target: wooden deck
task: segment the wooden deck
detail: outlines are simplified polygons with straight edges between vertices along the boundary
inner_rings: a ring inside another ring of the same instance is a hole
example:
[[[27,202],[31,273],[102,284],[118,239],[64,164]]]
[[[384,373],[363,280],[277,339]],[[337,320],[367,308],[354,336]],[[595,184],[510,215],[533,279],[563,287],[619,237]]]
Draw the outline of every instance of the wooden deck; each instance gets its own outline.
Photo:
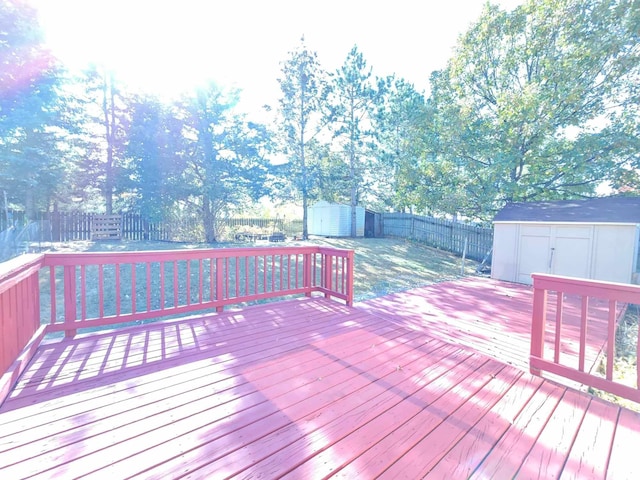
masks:
[[[292,300],[210,315],[98,333],[41,346],[7,401],[0,407],[0,479],[93,477],[98,478],[327,478],[521,478],[640,478],[640,464],[634,456],[640,441],[640,415],[575,390],[531,375],[523,369],[529,347],[521,351],[519,324],[526,319],[506,312],[519,310],[519,296],[531,295],[524,286],[509,290],[504,284],[467,282],[450,291],[452,298],[435,297],[436,287],[395,296],[396,317],[386,298],[350,307],[322,298]],[[452,315],[449,328],[421,322],[430,308]],[[488,324],[501,335],[499,339],[485,338]],[[440,304],[427,307],[427,293]],[[492,351],[489,343],[510,346]],[[454,314],[467,303],[470,311]],[[466,344],[479,337],[476,349]],[[453,286],[440,285],[441,295]]]
[[[436,338],[467,347],[525,370],[529,370],[533,296],[533,290],[531,286],[478,277],[468,277],[460,280],[435,284],[425,287],[384,296],[362,302],[358,306],[373,314],[381,316],[390,321],[414,330],[424,331]],[[589,309],[592,320],[586,339],[586,354],[587,372],[592,370],[607,338],[606,331],[607,317],[606,302],[592,297]],[[565,302],[565,331],[562,340],[563,352],[577,353],[579,340],[580,298],[570,296]],[[554,332],[548,327],[548,343],[553,344]]]

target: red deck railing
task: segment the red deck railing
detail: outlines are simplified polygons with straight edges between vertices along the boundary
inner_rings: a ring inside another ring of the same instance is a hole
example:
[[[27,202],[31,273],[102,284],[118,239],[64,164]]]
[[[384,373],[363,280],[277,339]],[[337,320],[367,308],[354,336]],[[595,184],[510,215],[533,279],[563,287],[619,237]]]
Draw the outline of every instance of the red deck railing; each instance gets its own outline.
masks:
[[[558,375],[594,388],[606,391],[621,397],[640,402],[640,369],[636,366],[635,386],[624,383],[614,375],[616,335],[619,315],[625,304],[640,304],[640,286],[556,276],[544,274],[532,274],[534,291],[530,364],[531,372],[538,375],[543,371]],[[586,369],[588,349],[588,337],[606,345],[603,361],[605,368],[604,377]],[[589,320],[598,313],[606,313],[606,321],[594,322]],[[636,341],[636,354],[640,358],[640,342]],[[578,344],[574,345],[568,338],[578,338]],[[549,313],[550,321],[546,321]]]
[[[40,317],[39,273],[43,262],[43,255],[23,255],[0,265],[0,405],[8,393],[11,387],[25,368],[45,334],[46,326],[41,326]]]
[[[306,247],[280,247],[93,253],[50,253],[38,255],[24,255],[4,264],[0,274],[0,404],[6,396],[46,333],[63,331],[69,336],[74,336],[77,330],[166,317],[210,309],[222,310],[224,306],[271,298],[303,294],[309,296],[314,292],[341,299],[349,305],[353,303],[353,251],[310,246]]]

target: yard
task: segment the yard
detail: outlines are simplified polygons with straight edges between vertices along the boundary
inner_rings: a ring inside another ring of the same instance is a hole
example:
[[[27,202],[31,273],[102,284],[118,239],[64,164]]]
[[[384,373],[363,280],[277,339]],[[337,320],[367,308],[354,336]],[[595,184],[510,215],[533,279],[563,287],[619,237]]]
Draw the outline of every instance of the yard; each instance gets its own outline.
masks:
[[[474,274],[477,263],[467,259],[463,270],[461,258],[444,251],[399,239],[367,238],[350,239],[344,238],[315,238],[306,242],[298,241],[286,243],[290,246],[300,246],[308,244],[355,250],[355,265],[354,280],[355,300],[359,301],[379,296]],[[247,244],[232,243],[210,244],[199,244],[133,241],[105,242],[79,241],[53,244],[52,250],[59,252],[80,252],[161,250],[234,247],[245,246],[282,246],[281,243],[260,242]]]

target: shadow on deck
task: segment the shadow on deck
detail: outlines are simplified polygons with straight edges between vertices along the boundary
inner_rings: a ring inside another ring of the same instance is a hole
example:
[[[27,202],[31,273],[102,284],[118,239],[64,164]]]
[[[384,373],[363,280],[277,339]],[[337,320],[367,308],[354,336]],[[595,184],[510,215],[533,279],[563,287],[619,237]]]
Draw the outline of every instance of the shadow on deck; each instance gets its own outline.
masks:
[[[580,478],[640,478],[638,463],[632,460],[640,437],[640,415],[527,373],[528,340],[527,333],[531,294],[528,288],[478,279],[433,286],[378,299],[349,307],[322,298],[302,299],[89,335],[42,346],[0,412],[0,477],[5,478],[74,478],[79,476],[163,478],[288,477],[403,478],[557,478],[560,474]]]
[[[405,327],[422,331],[442,340],[462,345],[524,370],[529,370],[533,292],[530,286],[477,277],[469,277],[461,280],[434,284],[426,287],[375,298],[358,304],[359,308]],[[605,301],[592,298],[589,307],[589,316],[595,320],[589,325],[586,340],[586,354],[587,372],[592,370],[603,348],[606,337],[607,306]],[[561,347],[563,352],[576,357],[579,347],[580,298],[567,296],[564,307],[564,334]],[[555,337],[550,325],[547,332],[547,340],[550,346]],[[555,305],[554,294],[550,294],[550,305]]]

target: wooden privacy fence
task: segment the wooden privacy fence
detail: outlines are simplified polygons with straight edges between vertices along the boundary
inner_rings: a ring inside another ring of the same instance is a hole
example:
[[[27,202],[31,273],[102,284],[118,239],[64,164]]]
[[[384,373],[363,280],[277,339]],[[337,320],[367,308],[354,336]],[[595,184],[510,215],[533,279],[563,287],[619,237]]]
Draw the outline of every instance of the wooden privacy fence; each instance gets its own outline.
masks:
[[[428,245],[460,255],[464,253],[466,247],[466,257],[482,262],[491,250],[493,241],[493,229],[488,227],[482,227],[449,220],[403,213],[382,213],[383,236],[388,236],[406,238],[424,243]]]
[[[31,241],[52,242],[80,241],[94,239],[98,237],[111,238],[118,237],[116,233],[119,228],[119,238],[130,240],[144,240],[165,241],[169,240],[169,228],[161,222],[151,222],[138,213],[127,213],[112,215],[108,215],[80,212],[39,212],[34,219],[26,219],[24,212],[16,211],[9,211],[9,219],[4,212],[0,213],[0,232],[12,226],[21,228],[29,223],[37,226],[37,238],[30,238]],[[94,220],[98,218],[98,225]]]
[[[90,240],[102,240],[115,239],[186,242],[204,242],[204,232],[201,219],[191,216],[177,217],[155,222],[149,220],[137,213],[124,213],[113,215],[79,212],[39,212],[34,219],[27,219],[23,211],[8,211],[0,210],[0,233],[13,226],[20,230],[28,224],[35,227],[29,240],[33,242],[60,242]],[[290,238],[302,234],[302,221],[298,219],[246,217],[235,218],[222,218],[217,221],[216,230],[220,233],[219,240],[233,240],[237,234],[261,234],[265,236],[280,234]]]
[[[621,378],[616,371],[616,334],[620,314],[626,304],[640,304],[640,286],[557,276],[545,274],[532,274],[534,291],[530,364],[531,372],[538,375],[542,372],[548,372],[640,403],[640,370],[636,361],[640,354],[640,342],[638,337],[634,338],[636,353],[635,371],[632,378]],[[589,352],[587,345],[597,343],[593,341],[594,336],[601,346],[606,342],[606,348],[603,353],[604,375],[599,375],[597,371],[587,371],[584,366],[592,363],[586,361],[588,356],[597,356],[601,352]],[[568,338],[579,338],[578,344],[574,345]],[[597,321],[598,317],[605,317],[605,321]]]
[[[274,247],[95,253],[54,253],[23,255],[3,265],[0,274],[0,404],[29,361],[45,334],[62,331],[68,336],[75,335],[76,330],[153,319],[211,309],[221,310],[227,305],[291,295],[310,295],[315,292],[343,300],[350,306],[353,301],[353,283],[354,251],[311,246],[307,247]]]

